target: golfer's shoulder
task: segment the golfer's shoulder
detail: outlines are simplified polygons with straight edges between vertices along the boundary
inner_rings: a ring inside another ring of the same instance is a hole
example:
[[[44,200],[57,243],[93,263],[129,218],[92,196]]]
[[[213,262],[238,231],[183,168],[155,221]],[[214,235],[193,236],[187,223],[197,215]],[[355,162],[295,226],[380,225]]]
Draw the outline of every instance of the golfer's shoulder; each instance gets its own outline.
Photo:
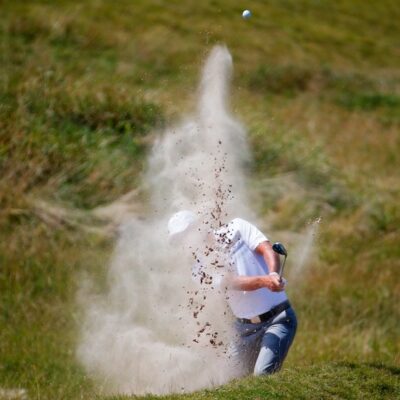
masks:
[[[254,225],[247,220],[240,217],[239,217],[232,219],[228,226],[232,232],[233,231],[240,232],[241,235],[247,235],[257,229]]]
[[[246,221],[240,218],[234,218],[228,222],[224,224],[218,229],[215,231],[217,235],[220,235],[232,237],[235,236],[236,233],[240,233],[241,232]]]
[[[232,221],[232,227],[234,231],[239,231],[242,237],[247,237],[250,241],[252,237],[258,236],[264,236],[260,230],[253,223],[248,221],[248,220],[241,218],[234,218]]]
[[[233,229],[237,230],[242,224],[244,220],[238,217],[235,217],[227,224],[226,225],[228,229]]]

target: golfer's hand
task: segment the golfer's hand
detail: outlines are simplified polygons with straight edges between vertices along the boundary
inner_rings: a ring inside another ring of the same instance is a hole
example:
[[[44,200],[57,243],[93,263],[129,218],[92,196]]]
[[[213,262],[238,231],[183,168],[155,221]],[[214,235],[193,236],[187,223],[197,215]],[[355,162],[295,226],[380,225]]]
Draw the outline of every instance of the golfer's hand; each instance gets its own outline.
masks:
[[[280,279],[279,275],[277,274],[271,274],[267,276],[266,277],[266,287],[270,290],[274,292],[279,292],[284,290],[285,285],[285,281]]]

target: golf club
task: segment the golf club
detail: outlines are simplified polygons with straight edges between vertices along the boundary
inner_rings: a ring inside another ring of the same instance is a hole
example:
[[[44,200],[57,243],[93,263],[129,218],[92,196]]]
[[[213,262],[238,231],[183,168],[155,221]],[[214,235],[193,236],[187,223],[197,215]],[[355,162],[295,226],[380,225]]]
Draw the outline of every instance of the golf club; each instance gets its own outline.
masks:
[[[272,248],[277,254],[282,255],[284,256],[284,260],[279,273],[280,279],[282,279],[282,278],[284,267],[286,260],[288,254],[286,249],[282,243],[278,242],[277,242],[273,244]]]

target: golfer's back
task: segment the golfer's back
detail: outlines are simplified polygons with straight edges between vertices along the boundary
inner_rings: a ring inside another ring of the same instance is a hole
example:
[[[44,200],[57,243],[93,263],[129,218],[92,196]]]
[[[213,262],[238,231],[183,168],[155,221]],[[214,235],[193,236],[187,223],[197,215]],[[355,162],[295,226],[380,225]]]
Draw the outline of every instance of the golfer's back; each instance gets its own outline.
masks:
[[[235,218],[229,223],[216,231],[215,235],[218,242],[229,254],[232,267],[238,276],[256,276],[269,274],[269,269],[262,255],[258,254],[256,249],[259,244],[268,240],[266,236],[253,225],[247,221],[240,218]],[[286,292],[272,292],[266,288],[262,288],[251,291],[229,290],[228,297],[228,301],[231,308],[236,317],[241,318],[250,318],[264,313],[287,299]]]

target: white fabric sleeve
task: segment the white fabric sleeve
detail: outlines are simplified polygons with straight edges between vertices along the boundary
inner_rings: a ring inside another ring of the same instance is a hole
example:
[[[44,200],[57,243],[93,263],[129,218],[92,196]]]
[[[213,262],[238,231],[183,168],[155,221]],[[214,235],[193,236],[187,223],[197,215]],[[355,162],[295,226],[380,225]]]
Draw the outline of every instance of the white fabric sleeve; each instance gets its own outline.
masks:
[[[244,220],[237,217],[236,221],[238,225],[241,236],[243,240],[253,252],[259,244],[266,241],[269,241],[267,237],[257,228],[252,224]]]

